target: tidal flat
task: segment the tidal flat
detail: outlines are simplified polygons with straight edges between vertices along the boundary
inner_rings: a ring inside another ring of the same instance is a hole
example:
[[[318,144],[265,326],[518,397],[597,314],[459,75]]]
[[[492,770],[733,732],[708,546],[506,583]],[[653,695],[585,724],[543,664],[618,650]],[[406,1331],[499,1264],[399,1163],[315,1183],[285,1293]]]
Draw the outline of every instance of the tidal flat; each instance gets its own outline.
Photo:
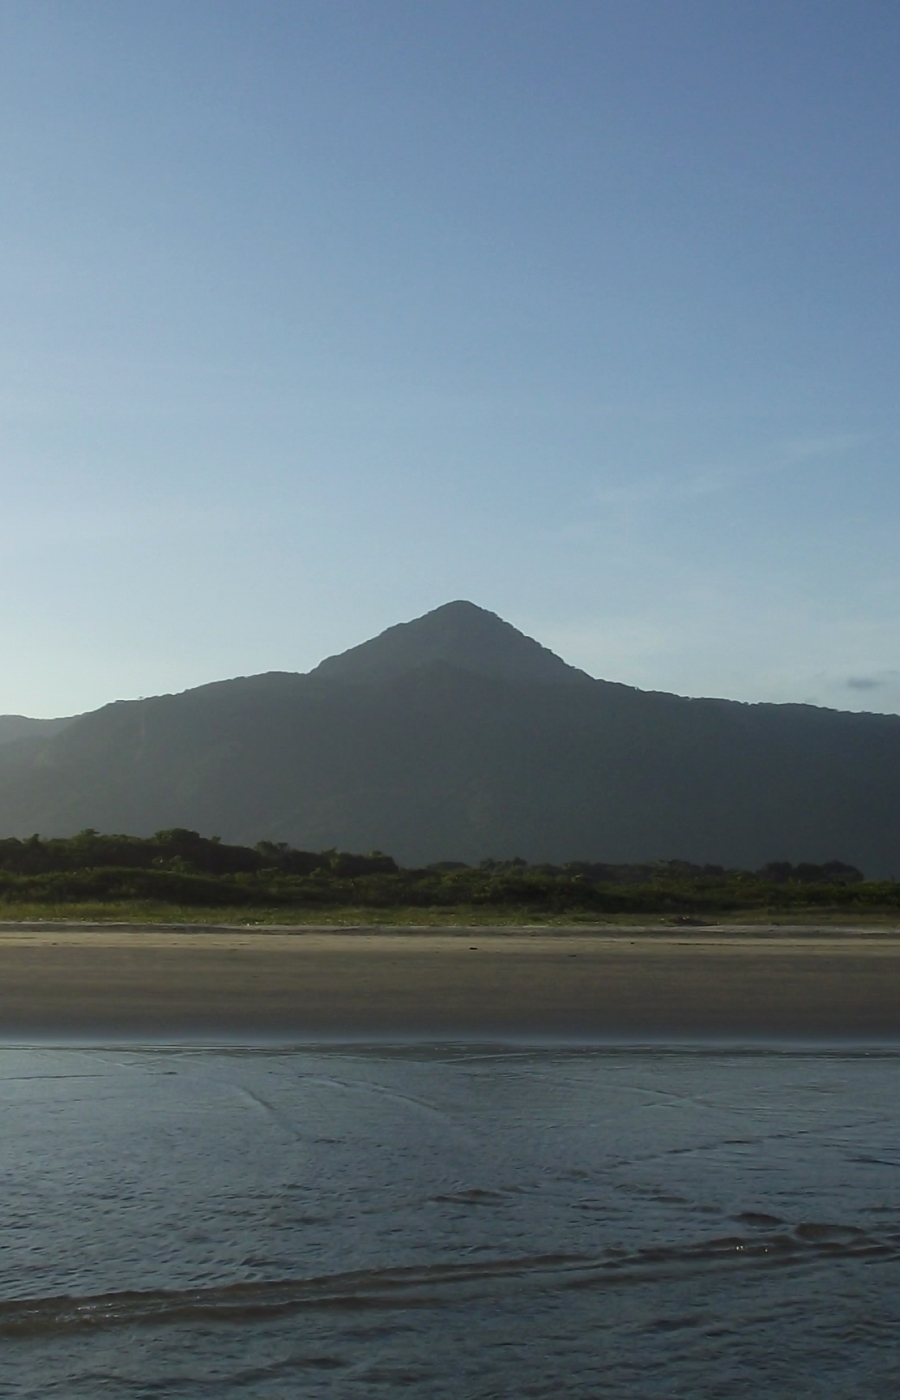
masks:
[[[0,1231],[0,1390],[18,1400],[147,1400],[334,1398],[415,1395],[461,1400],[515,1396],[631,1400],[653,1397],[893,1400],[900,1384],[900,1123],[896,1110],[900,1053],[890,1048],[543,1047],[420,1043],[283,1047],[104,1044],[0,1046]]]
[[[357,928],[6,924],[0,927],[0,1037],[7,1039],[76,1037],[168,1039],[190,1036],[218,1039],[303,1041],[421,1037],[470,1040],[532,1038],[589,1041],[792,1040],[871,1043],[900,1039],[900,931],[895,927],[740,926],[691,928],[651,927]]]

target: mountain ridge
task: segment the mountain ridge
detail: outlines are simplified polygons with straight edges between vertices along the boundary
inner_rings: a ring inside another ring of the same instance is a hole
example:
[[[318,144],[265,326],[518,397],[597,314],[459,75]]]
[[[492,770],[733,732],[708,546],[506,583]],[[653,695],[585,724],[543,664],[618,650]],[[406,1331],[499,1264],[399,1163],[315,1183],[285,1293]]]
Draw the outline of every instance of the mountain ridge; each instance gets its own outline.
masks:
[[[37,719],[22,715],[0,715],[0,745],[29,738],[48,737],[60,732],[81,716],[73,716],[61,718]]]
[[[435,660],[482,674],[556,683],[571,683],[592,679],[496,615],[465,600],[455,600],[414,619],[391,627],[370,640],[324,660],[307,674],[327,678],[373,679],[403,674]]]
[[[0,745],[0,835],[69,835],[85,827],[143,835],[179,825],[245,844],[268,838],[302,847],[389,851],[404,865],[519,856],[531,860],[647,861],[676,858],[754,870],[770,861],[847,861],[873,876],[900,873],[900,717],[674,696],[590,678],[485,610],[455,602],[378,637],[305,673],[277,672],[213,683],[174,695],[114,703],[72,721],[59,734]],[[491,666],[490,638],[498,638],[499,659]]]

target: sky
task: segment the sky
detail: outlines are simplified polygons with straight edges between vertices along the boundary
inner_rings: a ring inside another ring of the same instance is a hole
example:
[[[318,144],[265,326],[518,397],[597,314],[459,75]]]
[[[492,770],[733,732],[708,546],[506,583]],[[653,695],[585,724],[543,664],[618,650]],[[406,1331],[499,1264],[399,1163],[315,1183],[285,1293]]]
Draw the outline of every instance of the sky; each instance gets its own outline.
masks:
[[[890,0],[84,0],[0,0],[0,713],[58,716],[244,673],[305,669],[393,624],[460,597],[490,609],[596,676],[676,693],[900,711],[900,261],[900,7]]]

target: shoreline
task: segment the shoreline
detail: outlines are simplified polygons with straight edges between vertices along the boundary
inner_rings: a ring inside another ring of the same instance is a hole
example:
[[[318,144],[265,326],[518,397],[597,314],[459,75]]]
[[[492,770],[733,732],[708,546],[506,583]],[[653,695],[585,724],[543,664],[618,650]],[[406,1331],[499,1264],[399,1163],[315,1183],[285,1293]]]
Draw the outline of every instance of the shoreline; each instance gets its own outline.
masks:
[[[288,926],[49,924],[0,924],[0,1038],[6,1042],[68,1036],[76,1039],[256,1042],[456,1039],[462,1041],[541,1039],[556,1043],[728,1041],[884,1043],[900,1040],[900,928],[753,925],[576,927],[542,926],[448,928]]]
[[[163,931],[189,935],[198,933],[298,935],[359,933],[384,935],[463,936],[476,932],[487,938],[523,934],[542,936],[602,937],[675,936],[728,938],[745,935],[769,940],[784,935],[830,939],[883,936],[900,940],[900,915],[867,915],[851,919],[845,915],[811,918],[765,917],[747,913],[719,918],[642,916],[605,920],[542,920],[513,919],[481,923],[463,918],[456,921],[382,921],[362,917],[339,922],[327,919],[277,922],[267,920],[91,917],[77,918],[0,918],[0,939],[25,933],[65,932],[80,933],[109,932],[150,934]]]

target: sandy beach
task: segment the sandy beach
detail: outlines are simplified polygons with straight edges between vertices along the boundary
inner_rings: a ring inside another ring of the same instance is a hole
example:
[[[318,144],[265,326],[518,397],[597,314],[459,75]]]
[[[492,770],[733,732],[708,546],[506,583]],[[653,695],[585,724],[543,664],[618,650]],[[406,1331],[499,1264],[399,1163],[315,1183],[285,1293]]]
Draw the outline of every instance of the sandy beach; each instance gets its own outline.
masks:
[[[231,1037],[338,1038],[408,1036],[642,1038],[732,1037],[888,1039],[900,1037],[900,930],[783,929],[622,930],[298,930],[138,927],[6,927],[0,928],[0,1036],[8,1040],[35,1037]]]

